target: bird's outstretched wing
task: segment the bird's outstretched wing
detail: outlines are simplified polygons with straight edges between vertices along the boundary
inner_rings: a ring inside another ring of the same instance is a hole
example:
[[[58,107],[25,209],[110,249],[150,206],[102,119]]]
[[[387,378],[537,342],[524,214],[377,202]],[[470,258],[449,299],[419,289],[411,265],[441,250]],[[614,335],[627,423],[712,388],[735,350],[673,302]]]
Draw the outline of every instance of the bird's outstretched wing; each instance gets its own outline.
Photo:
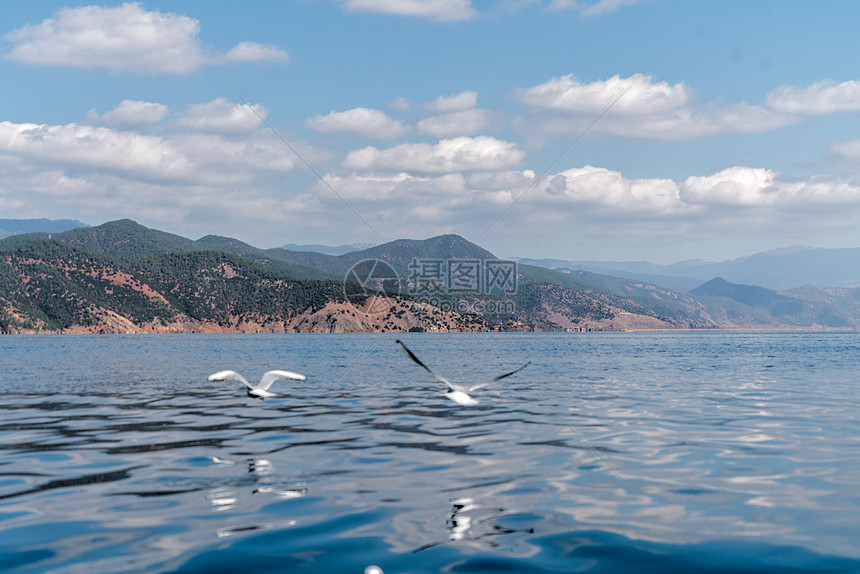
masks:
[[[274,381],[281,379],[287,379],[301,381],[306,381],[306,376],[294,372],[282,370],[271,370],[265,373],[264,373],[257,388],[267,391]]]
[[[521,367],[515,370],[501,375],[494,378],[489,381],[482,382],[474,384],[468,387],[469,392],[473,391],[515,374],[519,372],[528,366],[531,362],[528,362]]]
[[[446,385],[450,390],[459,390],[455,385],[445,378],[437,374],[427,366],[413,353],[408,349],[402,341],[396,339],[396,341],[413,361],[426,370],[437,379]]]
[[[251,390],[255,387],[247,381],[243,376],[236,372],[231,370],[224,370],[211,374],[208,378],[209,381],[226,381],[233,380],[241,382]]]

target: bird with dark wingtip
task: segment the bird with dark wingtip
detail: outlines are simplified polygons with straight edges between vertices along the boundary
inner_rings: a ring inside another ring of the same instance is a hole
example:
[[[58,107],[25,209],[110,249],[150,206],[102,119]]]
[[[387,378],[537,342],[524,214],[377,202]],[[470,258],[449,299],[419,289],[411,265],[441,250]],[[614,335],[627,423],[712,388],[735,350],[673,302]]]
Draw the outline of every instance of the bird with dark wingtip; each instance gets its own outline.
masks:
[[[530,362],[515,370],[501,375],[487,381],[466,385],[456,384],[437,374],[420,360],[402,341],[396,340],[410,359],[426,370],[438,380],[443,383],[448,387],[445,396],[456,403],[465,406],[473,406],[479,402],[468,394],[471,392],[518,373],[530,364]]]

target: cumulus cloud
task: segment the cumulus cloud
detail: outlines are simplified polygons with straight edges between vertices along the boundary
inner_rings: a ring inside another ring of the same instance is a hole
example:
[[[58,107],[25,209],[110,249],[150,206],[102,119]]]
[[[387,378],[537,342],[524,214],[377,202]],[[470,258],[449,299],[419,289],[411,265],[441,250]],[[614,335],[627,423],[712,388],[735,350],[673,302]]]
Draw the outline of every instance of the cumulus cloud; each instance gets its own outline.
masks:
[[[256,104],[251,109],[245,104],[231,102],[224,98],[218,98],[210,102],[190,105],[188,110],[178,121],[179,125],[198,131],[218,133],[236,133],[247,132],[255,129],[268,114],[267,110],[260,104]]]
[[[778,112],[790,114],[813,115],[852,111],[860,111],[860,81],[848,81],[840,83],[825,81],[815,83],[805,88],[799,88],[791,86],[782,86],[776,89],[767,96],[766,103],[772,109]]]
[[[495,252],[500,237],[510,238],[500,256],[523,255],[521,237],[527,235],[534,243],[546,245],[625,246],[624,253],[647,257],[647,247],[659,244],[689,256],[696,256],[696,241],[717,237],[749,238],[767,228],[772,237],[786,237],[793,242],[804,236],[849,230],[859,214],[860,187],[835,177],[793,178],[771,170],[738,166],[680,181],[664,178],[631,178],[616,170],[587,165],[550,174],[537,182],[533,170],[497,170],[441,174],[413,171],[357,171],[326,176],[326,180],[386,237],[425,237],[446,232],[458,233],[473,239],[528,189],[528,192],[481,243]],[[322,203],[315,208],[321,213],[328,209],[334,217],[340,217],[336,198],[318,184],[312,195]]]
[[[515,122],[524,130],[546,134],[561,134],[580,133],[600,116],[600,121],[593,126],[594,130],[628,137],[663,140],[682,140],[728,133],[760,133],[795,123],[810,115],[854,111],[860,111],[860,82],[845,82],[841,84],[814,84],[807,88],[781,87],[769,94],[764,105],[708,103],[694,106],[695,94],[684,83],[670,84],[643,74],[636,74],[625,79],[619,76],[584,84],[570,75],[553,78],[540,85],[515,90],[512,96],[530,108],[530,115]]]
[[[680,192],[678,184],[668,179],[625,179],[620,172],[586,165],[582,168],[573,169],[562,172],[548,179],[548,184],[544,186],[544,193],[547,198],[560,199],[575,203],[585,203],[629,211],[645,209],[660,210],[671,210],[679,207]]]
[[[455,136],[473,135],[484,129],[489,122],[491,115],[489,111],[476,109],[478,93],[474,91],[468,90],[456,94],[439,96],[434,101],[424,104],[423,107],[439,114],[420,120],[416,126],[420,133],[430,135],[441,138]]]
[[[331,112],[324,116],[317,116],[306,120],[306,126],[316,131],[324,133],[349,133],[361,136],[382,139],[388,139],[403,136],[410,130],[400,122],[392,118],[380,110],[359,107],[341,112]]]
[[[262,62],[287,63],[288,59],[288,54],[277,46],[260,44],[246,41],[240,43],[224,55],[223,60],[231,62]]]
[[[0,123],[0,158],[9,157],[18,158],[37,170],[62,168],[112,174],[138,180],[166,182],[191,182],[204,185],[234,181],[249,177],[247,172],[254,169],[288,171],[293,167],[292,161],[271,138],[226,139],[217,135],[180,133],[167,136],[157,136],[72,123],[63,125],[33,124],[19,124],[6,121]]]
[[[0,122],[0,204],[14,217],[72,217],[93,223],[130,216],[144,224],[177,232],[199,230],[201,235],[213,232],[212,221],[235,221],[235,235],[245,232],[244,239],[255,241],[287,225],[307,224],[307,208],[283,194],[283,175],[294,169],[295,158],[265,129],[224,135],[185,128],[177,132],[178,123],[159,124],[158,135],[72,123],[60,125]],[[116,109],[131,113],[138,107],[134,104],[122,104]],[[313,150],[302,149],[303,156],[314,158]]]
[[[427,108],[435,112],[444,113],[461,111],[476,107],[478,93],[474,91],[464,91],[460,93],[448,96],[439,96],[432,102],[425,104]]]
[[[514,169],[523,153],[512,143],[485,137],[441,139],[437,144],[403,144],[386,149],[366,148],[352,152],[340,171],[326,175],[326,181],[385,237],[424,237],[448,231],[474,237],[528,189],[522,199],[488,237],[529,235],[538,242],[583,237],[606,244],[629,238],[630,246],[731,233],[744,234],[767,225],[774,229],[824,233],[860,215],[860,187],[844,179],[829,176],[791,177],[765,168],[737,166],[677,181],[663,178],[632,178],[619,171],[589,165],[548,174],[537,183],[534,171]],[[292,233],[331,233],[331,228],[353,229],[354,216],[319,182],[291,197],[283,193],[282,175],[294,168],[290,154],[265,130],[232,133],[228,137],[187,127],[185,131],[154,136],[85,125],[18,124],[0,121],[0,205],[17,216],[29,212],[49,197],[53,212],[41,211],[39,216],[70,217],[96,222],[129,215],[160,228],[199,228],[202,234],[213,232],[210,221],[227,218],[237,226],[232,234],[259,245],[288,222]],[[860,153],[860,144],[846,144],[845,153]]]
[[[346,175],[331,174],[326,177],[326,182],[338,191],[339,196],[351,201],[355,200],[377,203],[373,207],[374,211],[380,209],[379,202],[387,202],[386,209],[396,210],[415,203],[415,198],[448,198],[463,194],[466,189],[465,179],[461,174],[419,175],[402,172],[385,174],[356,172]],[[319,192],[325,194],[326,190],[317,185]]]
[[[662,114],[635,116],[615,116],[609,115],[601,120],[599,129],[609,133],[643,139],[672,140],[684,140],[728,133],[760,133],[788,125],[794,123],[795,119],[760,106],[752,106],[745,104],[737,104],[729,106],[708,106],[700,109],[683,108]],[[591,122],[595,118],[582,118],[578,125],[584,127],[586,121]],[[562,129],[564,125],[557,123],[555,129]]]
[[[709,175],[691,176],[681,182],[660,178],[628,179],[621,172],[587,165],[549,176],[535,189],[535,196],[544,201],[596,208],[612,208],[623,218],[644,211],[666,215],[714,210],[734,209],[747,212],[751,209],[788,209],[799,208],[810,203],[848,204],[860,197],[860,189],[839,178],[818,176],[803,178],[791,178],[769,169],[740,166],[734,166]]]
[[[485,136],[473,137],[461,137],[441,140],[435,145],[420,143],[407,143],[383,150],[372,147],[368,147],[350,152],[344,164],[351,169],[372,170],[378,169],[430,173],[502,169],[512,166],[522,160],[525,154],[513,143]]]
[[[183,178],[188,174],[189,164],[181,152],[162,138],[124,131],[75,124],[59,125],[33,124],[19,124],[6,121],[0,123],[0,154],[8,154],[40,163],[56,163],[83,168],[96,168],[111,171],[120,171],[138,175],[155,174],[168,178]]]
[[[768,169],[735,166],[708,176],[690,176],[681,185],[681,197],[684,202],[691,204],[745,208],[774,208],[788,210],[804,209],[811,205],[830,205],[839,204],[848,205],[860,199],[860,188],[842,179],[829,176],[811,176],[803,178],[790,178]]]
[[[448,21],[464,21],[473,19],[477,14],[473,7],[470,0],[343,0],[342,5],[349,11],[374,13],[425,18],[435,21],[443,22]]]
[[[485,128],[489,122],[490,114],[487,110],[471,109],[470,110],[458,111],[422,119],[417,123],[417,129],[421,133],[441,138],[445,137],[476,134]]]
[[[94,110],[90,112],[89,117],[92,121],[99,121],[118,127],[132,127],[160,123],[169,113],[169,108],[165,105],[160,103],[132,100],[124,100],[115,108],[99,117]]]
[[[229,61],[286,61],[286,53],[275,47],[243,42],[222,56],[209,56],[197,38],[200,28],[198,20],[183,15],[144,10],[139,3],[126,3],[116,7],[90,6],[60,9],[54,16],[36,25],[28,25],[8,33],[3,39],[13,45],[5,55],[6,59],[28,64],[62,66],[88,69],[103,68],[116,72],[134,74],[163,74],[182,75],[195,71],[205,64],[221,63]]]
[[[226,179],[238,181],[254,179],[254,170],[282,172],[290,171],[294,166],[293,155],[268,134],[264,132],[260,134],[255,133],[243,138],[226,138],[211,134],[199,133],[188,133],[172,135],[169,141],[180,150],[197,169],[205,169],[214,178],[218,178],[222,182]],[[198,176],[199,181],[205,181],[204,177]]]
[[[622,78],[617,75],[605,80],[584,84],[570,75],[556,77],[540,85],[515,91],[515,97],[523,103],[537,108],[582,113],[600,114],[616,101],[612,112],[638,115],[662,113],[680,108],[689,101],[691,93],[684,83],[671,85],[666,82],[655,82],[651,76],[643,74],[635,74],[627,78]]]
[[[773,171],[761,168],[733,167],[708,176],[692,176],[686,179],[683,186],[685,200],[695,203],[726,204],[743,206],[762,205],[772,205],[778,197],[778,190],[774,185],[776,175]]]

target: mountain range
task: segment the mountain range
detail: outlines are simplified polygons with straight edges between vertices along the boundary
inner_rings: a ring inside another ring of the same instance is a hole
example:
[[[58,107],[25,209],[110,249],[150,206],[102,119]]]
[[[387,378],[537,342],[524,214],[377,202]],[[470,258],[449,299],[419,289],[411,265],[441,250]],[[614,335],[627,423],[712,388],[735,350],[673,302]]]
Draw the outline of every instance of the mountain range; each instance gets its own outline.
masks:
[[[370,248],[376,244],[347,244],[336,246],[331,246],[316,244],[291,244],[284,245],[279,248],[289,251],[297,251],[316,252],[331,255],[342,255],[350,252]]]
[[[848,250],[828,250],[823,254],[800,249],[717,264],[698,262],[668,266],[646,264],[590,263],[552,260],[504,262],[490,252],[456,235],[443,235],[423,240],[400,239],[381,245],[336,254],[285,248],[261,249],[229,237],[210,235],[194,240],[140,225],[127,219],[92,227],[79,227],[64,231],[18,233],[0,240],[0,332],[300,332],[496,330],[590,330],[750,328],[853,329],[860,326],[860,290],[852,286],[854,265],[837,272],[821,261],[826,254],[846,263],[857,255]],[[462,268],[489,272],[489,265],[509,266],[517,271],[504,289],[493,291],[484,288],[427,290],[415,289],[416,262],[442,269],[451,261]],[[838,285],[823,288],[810,281],[792,288],[776,289],[731,281],[731,277],[766,266],[773,268],[772,280],[788,286],[797,272],[780,268],[779,264],[797,259],[814,260],[823,277],[842,277]],[[707,269],[720,270],[724,276],[707,276]]]
[[[58,220],[42,219],[0,219],[0,239],[13,235],[33,232],[60,233],[69,230],[82,227],[87,227],[87,225],[77,220],[63,219]]]
[[[763,287],[776,290],[784,290],[810,285],[821,288],[852,288],[860,286],[860,248],[816,248],[796,246],[755,254],[741,258],[720,262],[708,262],[700,260],[691,260],[665,265],[659,265],[647,262],[575,261],[552,259],[518,259],[522,262],[552,269],[574,269],[650,282],[673,289],[688,290],[718,276],[732,282]]]

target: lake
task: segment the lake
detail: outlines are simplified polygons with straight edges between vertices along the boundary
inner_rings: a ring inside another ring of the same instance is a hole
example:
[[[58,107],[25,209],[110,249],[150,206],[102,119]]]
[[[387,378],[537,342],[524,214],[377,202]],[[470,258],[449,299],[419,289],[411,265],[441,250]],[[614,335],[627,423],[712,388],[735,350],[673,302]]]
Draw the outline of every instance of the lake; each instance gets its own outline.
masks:
[[[418,572],[860,572],[860,333],[775,333],[671,332],[657,333],[58,336],[0,336],[0,569],[11,572],[361,572],[375,564],[387,574]],[[395,341],[398,337],[439,374],[463,383],[488,379],[532,361],[521,373],[474,392],[478,406],[462,407],[444,397],[444,387],[404,355]],[[238,382],[207,382],[210,372],[233,368],[255,383],[267,369],[290,369],[309,376],[306,382],[278,381],[270,388],[283,396],[262,401],[247,396]]]

